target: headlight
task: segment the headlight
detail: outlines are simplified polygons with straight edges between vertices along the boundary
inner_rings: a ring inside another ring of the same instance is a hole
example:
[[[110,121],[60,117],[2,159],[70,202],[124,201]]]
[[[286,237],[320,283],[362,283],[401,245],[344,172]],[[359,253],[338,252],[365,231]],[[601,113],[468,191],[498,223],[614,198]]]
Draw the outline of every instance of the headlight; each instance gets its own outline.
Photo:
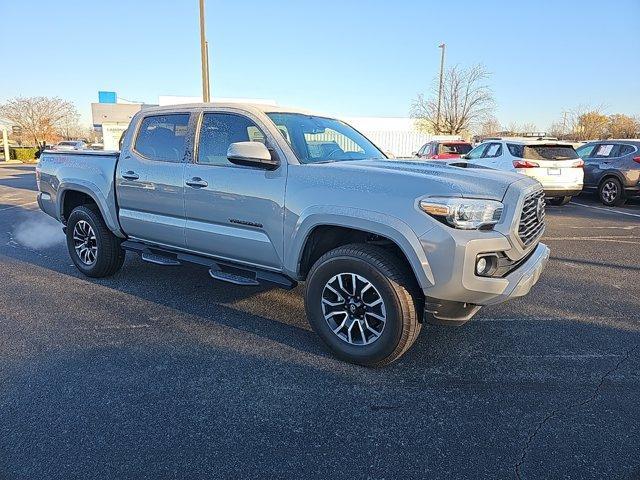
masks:
[[[499,222],[503,209],[503,203],[491,200],[441,197],[433,197],[420,201],[420,208],[428,214],[444,221],[451,226],[460,229],[478,229],[484,227],[491,227]]]

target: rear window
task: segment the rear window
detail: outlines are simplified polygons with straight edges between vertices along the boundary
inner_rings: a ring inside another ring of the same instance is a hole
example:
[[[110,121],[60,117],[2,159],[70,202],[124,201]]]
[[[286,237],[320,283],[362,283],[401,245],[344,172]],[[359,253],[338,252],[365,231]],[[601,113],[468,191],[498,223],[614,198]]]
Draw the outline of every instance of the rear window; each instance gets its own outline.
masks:
[[[456,154],[463,155],[471,151],[472,147],[471,144],[459,143],[453,143],[449,144],[440,144],[439,154]]]
[[[135,150],[139,153],[148,158],[154,160],[172,162],[180,162],[184,156],[185,150],[185,141],[188,130],[189,114],[172,114],[168,115],[149,116],[143,119],[139,129],[135,144]]]
[[[579,159],[578,155],[573,147],[561,145],[528,145],[508,144],[508,149],[513,156],[530,160],[564,160]]]

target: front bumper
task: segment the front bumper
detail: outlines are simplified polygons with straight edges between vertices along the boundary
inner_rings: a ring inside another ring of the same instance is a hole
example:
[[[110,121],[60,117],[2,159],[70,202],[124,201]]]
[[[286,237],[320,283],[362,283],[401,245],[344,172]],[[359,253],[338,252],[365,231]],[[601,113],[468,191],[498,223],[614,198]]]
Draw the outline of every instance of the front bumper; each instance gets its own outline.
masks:
[[[427,298],[482,306],[500,303],[514,297],[525,295],[538,280],[549,258],[549,247],[540,243],[517,256],[527,259],[503,277],[486,277],[477,275],[475,271],[477,257],[481,254],[502,252],[508,256],[514,254],[514,249],[509,239],[499,232],[459,231],[440,229],[426,233],[420,240],[430,265],[435,282],[433,286],[424,289],[424,293]]]
[[[419,240],[430,270],[432,281],[431,285],[423,285],[425,301],[425,320],[431,322],[435,319],[448,324],[460,324],[466,322],[483,306],[496,304],[527,294],[539,278],[549,259],[549,248],[538,241],[545,230],[540,231],[537,238],[524,240],[520,237],[519,228],[525,199],[529,199],[541,189],[539,184],[532,185],[528,180],[522,185],[515,185],[507,191],[503,200],[504,209],[501,221],[491,230],[459,230],[441,224],[422,235]],[[475,273],[478,256],[497,255],[500,268],[495,270],[493,276],[482,276]]]
[[[545,244],[539,243],[530,257],[514,271],[505,277],[509,282],[506,289],[499,295],[487,302],[486,305],[501,303],[509,299],[526,295],[538,281],[549,259],[550,254],[550,250]]]

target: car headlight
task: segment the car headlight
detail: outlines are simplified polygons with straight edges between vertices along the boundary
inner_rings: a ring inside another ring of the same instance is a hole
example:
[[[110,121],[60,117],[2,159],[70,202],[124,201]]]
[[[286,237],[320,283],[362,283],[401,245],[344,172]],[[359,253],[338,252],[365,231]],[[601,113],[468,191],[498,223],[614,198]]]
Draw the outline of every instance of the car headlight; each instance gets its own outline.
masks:
[[[451,226],[457,228],[470,230],[484,228],[490,228],[494,225],[499,222],[503,209],[503,204],[497,201],[480,199],[471,199],[455,197],[432,197],[420,201],[420,207],[424,212],[445,222]]]

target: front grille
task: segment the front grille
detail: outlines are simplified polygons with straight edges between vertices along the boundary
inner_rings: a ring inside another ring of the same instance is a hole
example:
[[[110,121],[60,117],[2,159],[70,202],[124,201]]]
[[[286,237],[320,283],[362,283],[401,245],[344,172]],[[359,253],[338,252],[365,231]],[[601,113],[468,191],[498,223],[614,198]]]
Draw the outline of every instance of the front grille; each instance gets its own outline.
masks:
[[[542,235],[545,227],[544,217],[545,213],[544,192],[541,190],[528,195],[525,199],[522,210],[519,226],[518,233],[521,240],[525,246],[529,246]],[[538,207],[540,201],[542,204]]]

